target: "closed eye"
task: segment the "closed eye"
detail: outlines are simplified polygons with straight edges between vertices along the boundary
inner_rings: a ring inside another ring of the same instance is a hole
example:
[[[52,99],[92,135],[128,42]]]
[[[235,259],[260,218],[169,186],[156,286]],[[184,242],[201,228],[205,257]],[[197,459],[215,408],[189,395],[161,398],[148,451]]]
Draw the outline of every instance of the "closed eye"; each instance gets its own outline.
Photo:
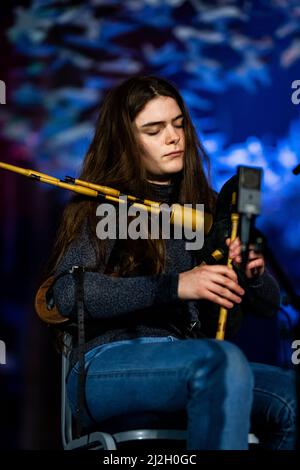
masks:
[[[158,131],[151,132],[147,132],[146,134],[151,136],[154,135],[158,134],[159,133],[159,129]]]
[[[175,121],[173,124],[174,128],[183,128],[184,126],[184,120],[183,122],[182,116],[179,117],[174,120],[176,121],[182,119],[182,121],[176,124],[175,125]],[[150,131],[150,130],[146,132],[147,135],[152,136],[157,135],[163,127],[161,127],[161,129],[154,130]]]
[[[153,131],[150,132],[149,130],[147,133],[147,135],[155,135],[159,133],[160,132],[160,128],[159,130]],[[182,128],[184,127],[183,122],[182,123],[175,125],[174,123],[174,127],[177,128]]]

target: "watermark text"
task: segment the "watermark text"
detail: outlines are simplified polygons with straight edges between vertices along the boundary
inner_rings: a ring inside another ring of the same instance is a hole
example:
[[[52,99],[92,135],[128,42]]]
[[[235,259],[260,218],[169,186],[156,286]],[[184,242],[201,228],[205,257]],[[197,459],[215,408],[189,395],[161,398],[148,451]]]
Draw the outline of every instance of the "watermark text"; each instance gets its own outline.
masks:
[[[4,81],[2,80],[0,80],[0,104],[6,104],[6,85]]]
[[[292,83],[291,87],[295,90],[292,94],[291,96],[291,100],[294,105],[298,105],[300,102],[300,80],[294,80]]]
[[[294,365],[298,365],[300,362],[300,340],[294,340],[292,344],[292,349],[296,349],[295,350],[293,353],[291,358],[292,362]]]
[[[127,196],[122,196],[118,207],[110,203],[101,204],[97,207],[96,216],[101,218],[96,227],[96,234],[99,239],[130,239],[134,240],[139,239],[168,239],[172,238],[185,240],[185,246],[187,250],[198,250],[203,247],[204,239],[204,204],[196,204],[194,209],[191,204],[180,205],[178,204],[169,205],[165,203],[147,210],[138,204],[129,206],[127,204]]]
[[[6,346],[4,341],[0,340],[0,364],[6,364]]]

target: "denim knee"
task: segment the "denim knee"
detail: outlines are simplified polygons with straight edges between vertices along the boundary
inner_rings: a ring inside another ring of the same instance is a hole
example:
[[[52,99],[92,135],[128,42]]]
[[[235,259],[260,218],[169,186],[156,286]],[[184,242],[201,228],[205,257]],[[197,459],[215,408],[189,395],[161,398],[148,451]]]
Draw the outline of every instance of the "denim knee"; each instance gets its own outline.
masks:
[[[239,380],[239,382],[253,391],[254,383],[254,378],[252,370],[249,362],[242,351],[238,347],[232,343],[225,341],[218,341],[218,346],[224,351],[226,364],[229,370],[229,374]]]
[[[207,342],[207,351],[205,361],[197,359],[190,365],[190,379],[189,381],[192,389],[197,388],[203,383],[206,387],[210,385],[210,383],[215,385],[218,380],[225,380],[228,386],[234,386],[249,392],[248,394],[252,394],[253,386],[253,375],[249,364],[246,358],[240,349],[233,344],[225,341],[209,340]]]

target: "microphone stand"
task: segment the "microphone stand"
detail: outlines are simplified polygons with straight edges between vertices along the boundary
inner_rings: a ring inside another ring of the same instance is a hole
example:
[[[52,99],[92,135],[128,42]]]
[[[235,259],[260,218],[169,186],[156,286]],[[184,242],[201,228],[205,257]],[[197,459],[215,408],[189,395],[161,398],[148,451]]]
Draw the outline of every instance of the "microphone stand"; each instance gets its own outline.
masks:
[[[252,229],[254,216],[252,214],[246,213],[242,213],[240,216],[241,223],[240,224],[240,230],[241,252],[241,267],[244,271],[245,270],[247,265],[249,250],[250,241]]]

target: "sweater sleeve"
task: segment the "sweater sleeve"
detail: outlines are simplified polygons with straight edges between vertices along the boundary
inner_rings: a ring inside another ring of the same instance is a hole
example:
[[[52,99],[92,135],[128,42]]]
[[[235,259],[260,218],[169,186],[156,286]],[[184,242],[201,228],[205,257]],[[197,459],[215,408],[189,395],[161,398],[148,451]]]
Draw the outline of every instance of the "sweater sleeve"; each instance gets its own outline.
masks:
[[[239,278],[239,282],[246,291],[241,304],[237,304],[232,308],[228,310],[228,314],[226,326],[226,339],[234,337],[241,326],[242,318],[244,314],[250,315],[270,317],[278,311],[280,303],[280,292],[278,284],[271,274],[266,271],[262,276],[254,280],[246,280],[242,273],[236,269]],[[201,300],[197,302],[198,312],[198,316],[201,326],[201,332],[208,337],[215,337],[217,328],[220,310],[220,306],[211,302]]]
[[[88,267],[95,265],[96,250],[87,234],[87,230],[84,230],[81,236],[72,243],[61,260],[56,273],[58,275],[76,265],[86,267],[87,271],[84,275],[84,300],[86,316],[95,319],[111,318],[132,312],[162,303],[166,303],[178,299],[178,283],[179,273],[172,273],[131,277],[114,277],[104,274],[105,266],[101,266],[96,272],[88,272]],[[67,273],[57,280],[53,288],[54,301],[58,309],[63,316],[72,317],[76,315],[75,296],[75,283],[72,274]],[[113,246],[113,240],[108,240],[107,260],[110,254]]]
[[[270,317],[278,312],[280,305],[280,289],[278,284],[274,277],[266,270],[261,276],[253,280],[248,280],[244,278],[243,282],[245,289],[245,295],[243,301],[243,308],[250,313],[257,315],[266,316]]]

